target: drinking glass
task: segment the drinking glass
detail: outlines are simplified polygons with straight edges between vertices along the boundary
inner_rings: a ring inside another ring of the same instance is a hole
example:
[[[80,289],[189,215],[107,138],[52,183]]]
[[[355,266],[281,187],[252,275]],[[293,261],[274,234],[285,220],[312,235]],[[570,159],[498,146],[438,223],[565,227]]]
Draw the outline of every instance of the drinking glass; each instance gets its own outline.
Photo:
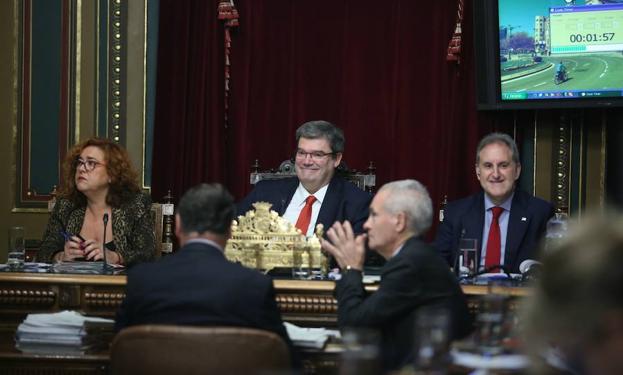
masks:
[[[499,354],[502,350],[502,342],[510,333],[508,316],[508,304],[509,300],[507,295],[497,292],[508,285],[500,280],[492,281],[488,284],[488,293],[481,297],[477,318],[477,332],[476,337],[479,348],[485,354]]]
[[[292,256],[292,279],[309,279],[311,276],[309,253],[303,250],[299,249],[293,249]]]
[[[345,328],[342,333],[342,339],[344,346],[344,351],[342,354],[339,375],[374,375],[382,373],[380,359],[380,333],[374,329],[356,328]]]
[[[9,241],[8,254],[7,265],[12,269],[20,269],[24,267],[25,252],[24,227],[20,226],[14,226],[9,229]]]
[[[462,278],[472,276],[476,273],[477,269],[476,259],[477,249],[477,244],[478,240],[473,238],[462,238],[459,242],[459,259],[458,263],[459,269],[459,276]]]
[[[441,307],[425,307],[420,309],[416,315],[415,332],[415,369],[425,371],[441,371],[446,370],[450,362],[449,348],[450,342],[450,328],[451,316],[449,310]]]

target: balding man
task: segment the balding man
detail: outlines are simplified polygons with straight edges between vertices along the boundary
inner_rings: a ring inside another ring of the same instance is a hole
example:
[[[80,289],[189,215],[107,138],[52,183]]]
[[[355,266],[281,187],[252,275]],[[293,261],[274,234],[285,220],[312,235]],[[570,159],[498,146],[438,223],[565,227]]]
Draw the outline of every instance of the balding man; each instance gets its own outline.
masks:
[[[365,234],[355,235],[349,222],[335,223],[327,232],[328,240],[322,240],[322,247],[334,256],[342,271],[342,277],[336,284],[335,292],[338,303],[338,322],[340,327],[363,327],[380,330],[382,338],[382,359],[385,369],[394,370],[413,362],[415,315],[424,307],[439,307],[452,313],[451,335],[455,338],[463,337],[471,331],[472,324],[465,298],[456,278],[444,260],[434,248],[421,240],[420,236],[429,229],[432,219],[432,203],[426,188],[416,180],[403,180],[389,183],[383,186],[372,200],[367,220],[364,224]],[[369,294],[364,289],[362,278],[366,239],[370,248],[380,254],[387,261],[382,270],[380,283],[376,292]]]

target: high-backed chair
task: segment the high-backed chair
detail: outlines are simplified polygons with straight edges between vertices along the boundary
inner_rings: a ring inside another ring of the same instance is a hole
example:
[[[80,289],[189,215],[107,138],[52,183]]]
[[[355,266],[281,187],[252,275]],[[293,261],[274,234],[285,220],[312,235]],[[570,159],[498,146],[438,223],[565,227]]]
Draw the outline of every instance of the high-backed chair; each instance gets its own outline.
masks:
[[[163,209],[162,204],[158,203],[152,203],[151,209],[151,213],[153,222],[154,229],[155,247],[155,257],[158,258],[160,257],[162,252],[163,232]]]
[[[365,191],[374,192],[376,184],[376,168],[373,162],[370,162],[366,173],[359,172],[356,170],[349,169],[345,162],[343,160],[336,169],[336,173],[346,179],[353,183],[361,189]],[[259,161],[255,160],[254,164],[251,166],[250,183],[253,185],[262,180],[269,179],[278,179],[296,176],[295,167],[292,160],[286,160],[281,163],[279,168],[260,171]]]
[[[171,374],[287,374],[290,367],[290,359],[288,347],[281,337],[274,333],[257,329],[237,327],[211,327],[156,325],[141,325],[127,328],[118,333],[113,341],[111,351],[111,374],[148,374],[152,375]]]

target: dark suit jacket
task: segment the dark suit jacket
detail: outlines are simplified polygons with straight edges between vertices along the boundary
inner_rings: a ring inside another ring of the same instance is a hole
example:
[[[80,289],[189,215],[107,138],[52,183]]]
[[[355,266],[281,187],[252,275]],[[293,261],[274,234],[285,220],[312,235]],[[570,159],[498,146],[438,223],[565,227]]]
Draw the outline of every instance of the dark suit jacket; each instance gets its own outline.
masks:
[[[322,223],[326,231],[337,221],[349,220],[353,227],[355,233],[363,233],[363,223],[367,220],[369,204],[372,198],[371,194],[360,189],[353,184],[338,176],[334,176],[330,182],[318,216],[316,224]],[[285,212],[299,184],[298,178],[294,177],[276,180],[263,180],[257,183],[255,187],[242,201],[237,204],[237,215],[243,215],[252,208],[252,204],[258,201],[264,201],[272,204],[272,209],[282,216]]]
[[[508,225],[505,252],[504,263],[509,272],[518,273],[520,263],[527,259],[535,259],[540,241],[543,237],[548,219],[553,216],[553,206],[548,202],[522,191],[516,190],[512,201]],[[444,221],[440,224],[435,241],[435,245],[450,265],[454,266],[460,238],[473,238],[478,239],[478,247],[481,248],[485,214],[484,203],[484,191],[463,199],[448,203],[444,211]],[[477,264],[480,264],[480,251],[477,251]]]
[[[472,329],[472,319],[467,307],[466,300],[455,276],[436,250],[416,237],[412,237],[404,245],[399,253],[387,261],[382,270],[380,285],[377,291],[370,295],[365,292],[362,282],[362,274],[358,271],[347,271],[336,285],[335,294],[338,301],[338,323],[340,328],[351,327],[365,327],[380,330],[382,337],[381,350],[383,357],[383,364],[386,369],[397,369],[412,362],[414,347],[414,326],[416,313],[424,307],[437,307],[449,309],[452,314],[452,337],[459,338],[466,336]]]
[[[258,272],[228,261],[219,249],[202,243],[191,243],[176,253],[153,263],[142,263],[129,270],[127,279],[126,296],[116,316],[116,330],[129,326],[144,324],[161,324],[215,326],[241,326],[262,329],[274,332],[283,337],[287,344],[291,344],[282,321],[275,299],[275,293],[272,280]]]

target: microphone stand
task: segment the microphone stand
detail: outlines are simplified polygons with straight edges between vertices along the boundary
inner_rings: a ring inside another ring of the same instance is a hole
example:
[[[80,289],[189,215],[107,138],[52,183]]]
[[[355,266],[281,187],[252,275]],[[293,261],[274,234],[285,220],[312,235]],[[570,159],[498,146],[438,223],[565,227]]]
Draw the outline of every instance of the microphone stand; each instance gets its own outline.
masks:
[[[515,281],[512,277],[508,267],[507,267],[503,265],[492,265],[477,272],[471,275],[465,276],[460,278],[460,280],[472,280],[479,276],[490,272],[494,270],[501,269],[505,275],[508,280]]]
[[[109,269],[108,266],[106,258],[106,232],[108,220],[108,213],[105,213],[103,217],[104,228],[103,239],[102,249],[103,259],[102,270],[102,274],[107,274]]]
[[[512,279],[512,277],[507,267],[503,265],[492,265],[474,274],[472,277],[475,277],[480,275],[485,274],[497,269],[501,269],[507,277],[508,279]]]

